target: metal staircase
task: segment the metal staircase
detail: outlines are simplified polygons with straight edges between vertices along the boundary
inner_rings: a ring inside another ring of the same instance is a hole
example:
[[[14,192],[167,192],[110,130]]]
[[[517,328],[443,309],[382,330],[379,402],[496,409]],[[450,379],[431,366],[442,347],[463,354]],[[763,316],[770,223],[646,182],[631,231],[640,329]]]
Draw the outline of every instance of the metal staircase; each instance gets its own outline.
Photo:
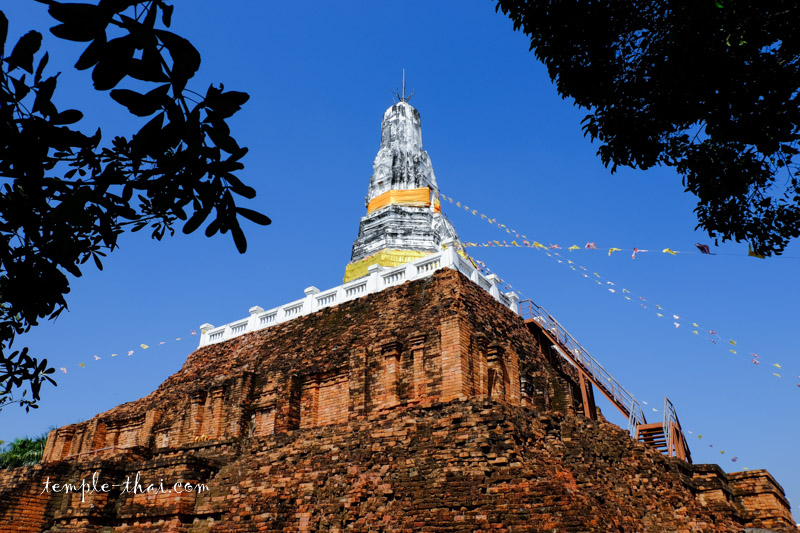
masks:
[[[666,397],[664,407],[664,420],[660,423],[647,423],[644,413],[638,401],[595,359],[584,348],[563,326],[544,309],[530,300],[521,300],[519,304],[519,312],[531,331],[540,333],[552,343],[553,349],[574,366],[578,371],[583,401],[584,414],[591,419],[596,417],[590,382],[628,419],[628,431],[632,438],[640,441],[666,455],[673,456],[691,462],[691,455],[674,408]]]

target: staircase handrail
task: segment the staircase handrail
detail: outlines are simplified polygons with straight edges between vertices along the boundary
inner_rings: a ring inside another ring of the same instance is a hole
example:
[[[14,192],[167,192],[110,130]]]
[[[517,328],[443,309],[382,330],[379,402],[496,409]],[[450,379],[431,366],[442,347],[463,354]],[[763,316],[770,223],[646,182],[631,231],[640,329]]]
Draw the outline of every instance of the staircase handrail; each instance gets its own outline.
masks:
[[[676,410],[670,400],[665,395],[664,402],[664,407],[663,424],[664,432],[668,449],[668,452],[673,451],[677,453],[677,450],[670,450],[670,446],[672,445],[672,433],[673,424],[678,430],[680,438],[676,444],[683,447],[688,461],[691,462],[690,452],[684,436],[682,433],[682,428],[679,421]]]
[[[596,385],[603,388],[620,410],[628,416],[628,430],[633,436],[638,425],[646,423],[645,417],[640,405],[633,395],[628,391],[595,359],[588,352],[559,322],[543,308],[530,300],[524,300],[519,303],[520,315],[525,316],[525,312],[544,329],[553,336],[561,348],[567,353],[561,354],[589,373]]]

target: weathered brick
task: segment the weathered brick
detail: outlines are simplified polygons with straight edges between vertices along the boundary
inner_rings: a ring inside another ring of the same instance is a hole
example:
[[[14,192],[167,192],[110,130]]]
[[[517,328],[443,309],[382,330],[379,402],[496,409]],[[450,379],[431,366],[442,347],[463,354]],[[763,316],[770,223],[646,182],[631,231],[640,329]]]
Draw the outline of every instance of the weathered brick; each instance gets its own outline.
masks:
[[[428,278],[403,285],[191,353],[182,369],[147,397],[117,407],[86,422],[51,431],[43,465],[0,472],[0,531],[144,532],[363,531],[739,531],[744,527],[766,527],[783,531],[795,531],[788,504],[779,485],[764,471],[728,474],[713,465],[692,465],[663,457],[604,420],[585,419],[576,373],[570,365],[544,354],[522,320],[455,271],[443,270]],[[78,494],[42,493],[44,479],[75,482],[94,473],[115,483],[138,474],[147,483],[183,481],[208,484],[208,492],[125,494],[119,490],[82,497]]]

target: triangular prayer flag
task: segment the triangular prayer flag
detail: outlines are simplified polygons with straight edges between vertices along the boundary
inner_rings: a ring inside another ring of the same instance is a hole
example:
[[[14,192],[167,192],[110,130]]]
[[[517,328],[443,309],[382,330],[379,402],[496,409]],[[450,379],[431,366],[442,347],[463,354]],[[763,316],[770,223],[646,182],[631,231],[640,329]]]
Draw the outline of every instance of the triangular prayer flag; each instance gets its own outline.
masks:
[[[140,344],[140,347],[143,349],[148,349],[149,347],[148,345],[144,344]]]
[[[102,358],[96,355],[95,355],[93,356],[95,360],[99,360]]]
[[[60,367],[60,370],[65,374],[67,374],[67,369],[64,367]]]
[[[709,246],[704,244],[698,243],[694,245],[699,249],[702,254],[712,255],[716,255],[710,252],[710,250]]]
[[[134,353],[134,350],[130,350],[127,355],[130,356]]]
[[[114,353],[110,355],[113,357],[115,357],[119,354]]]
[[[569,251],[580,250],[580,247],[576,245],[573,245],[568,248]]]
[[[612,253],[616,251],[621,251],[621,249],[619,248],[613,248],[613,247],[609,249],[608,254],[610,257]]]
[[[594,242],[587,242],[587,243],[585,246],[586,249],[592,249],[596,250],[598,249]]]
[[[780,369],[781,368],[783,367],[778,363],[775,363],[771,366],[773,366]]]
[[[83,363],[79,363],[79,365],[81,368],[85,368],[85,364]]]
[[[673,250],[669,248],[666,248],[662,250],[662,253],[667,253],[673,255],[677,255],[678,252],[674,251]]]

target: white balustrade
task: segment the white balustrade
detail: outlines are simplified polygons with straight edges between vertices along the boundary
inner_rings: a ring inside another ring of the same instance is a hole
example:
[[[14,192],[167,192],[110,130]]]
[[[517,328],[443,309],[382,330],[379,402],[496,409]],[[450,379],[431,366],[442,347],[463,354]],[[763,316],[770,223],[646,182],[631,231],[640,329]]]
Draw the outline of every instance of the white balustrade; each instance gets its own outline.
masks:
[[[518,312],[518,295],[512,292],[502,293],[500,289],[500,279],[494,274],[485,277],[467,260],[457,254],[450,244],[447,249],[400,266],[390,268],[374,265],[368,267],[368,275],[329,290],[321,291],[315,287],[305,289],[305,298],[298,300],[267,310],[257,306],[250,309],[250,318],[236,321],[224,326],[215,327],[210,324],[202,324],[201,331],[200,346],[209,345],[313,313],[321,309],[347,302],[404,282],[428,277],[441,268],[449,268],[460,272],[489,293],[499,302],[513,311]]]
[[[364,282],[345,289],[345,293],[347,298],[349,299],[366,293],[367,288],[367,284],[368,283]]]
[[[383,275],[383,285],[388,286],[396,284],[404,280],[405,278],[405,268],[404,270],[393,272],[387,275]]]
[[[322,308],[331,305],[336,302],[336,297],[337,293],[333,292],[331,293],[317,297],[317,307]]]

